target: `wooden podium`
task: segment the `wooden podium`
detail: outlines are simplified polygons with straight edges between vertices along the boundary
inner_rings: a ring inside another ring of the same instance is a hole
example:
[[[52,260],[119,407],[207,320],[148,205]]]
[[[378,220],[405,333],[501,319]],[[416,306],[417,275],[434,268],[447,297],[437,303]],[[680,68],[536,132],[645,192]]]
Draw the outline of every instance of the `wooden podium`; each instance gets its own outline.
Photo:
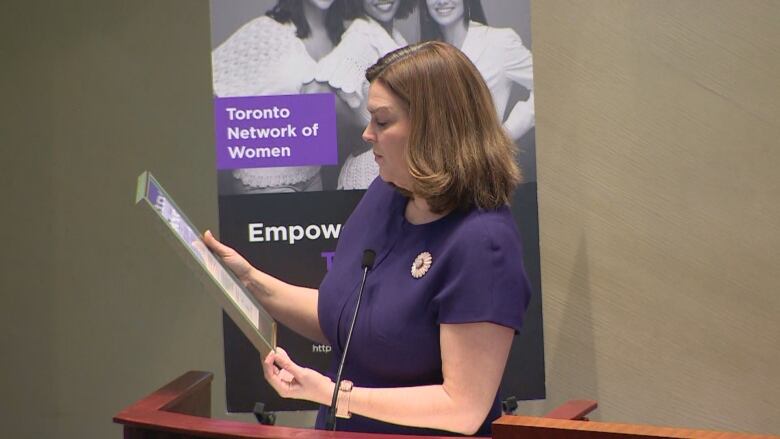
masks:
[[[283,439],[424,439],[432,436],[400,436],[396,435],[325,431],[272,426],[214,419],[210,418],[211,383],[214,375],[207,372],[190,371],[141,400],[123,410],[114,417],[114,422],[124,425],[124,439],[254,438]],[[687,438],[750,439],[780,437],[647,426],[583,421],[584,416],[596,406],[595,401],[570,401],[544,417],[504,416],[493,423],[493,439],[587,439],[606,438],[610,439]]]

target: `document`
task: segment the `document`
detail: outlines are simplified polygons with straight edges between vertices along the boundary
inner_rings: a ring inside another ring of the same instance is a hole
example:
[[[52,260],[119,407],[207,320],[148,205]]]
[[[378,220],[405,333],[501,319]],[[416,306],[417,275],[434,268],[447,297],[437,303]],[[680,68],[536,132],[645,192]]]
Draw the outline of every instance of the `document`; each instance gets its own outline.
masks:
[[[146,204],[162,222],[174,237],[174,241],[181,247],[213,282],[217,289],[210,289],[221,306],[260,353],[262,359],[275,348],[277,328],[276,323],[261,306],[255,298],[223,263],[221,259],[213,254],[206,246],[196,228],[152,175],[146,170],[138,178],[136,197],[136,203]]]

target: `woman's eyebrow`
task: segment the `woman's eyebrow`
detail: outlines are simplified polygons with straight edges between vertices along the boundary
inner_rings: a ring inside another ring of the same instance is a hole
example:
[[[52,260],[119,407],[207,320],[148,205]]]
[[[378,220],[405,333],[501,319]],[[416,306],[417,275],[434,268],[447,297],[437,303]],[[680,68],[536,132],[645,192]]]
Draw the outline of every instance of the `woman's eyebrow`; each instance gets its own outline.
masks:
[[[378,106],[380,107],[375,107],[373,108],[369,107],[367,108],[369,113],[373,114],[374,113],[382,110],[386,110],[389,111],[390,109],[390,107],[386,106]]]

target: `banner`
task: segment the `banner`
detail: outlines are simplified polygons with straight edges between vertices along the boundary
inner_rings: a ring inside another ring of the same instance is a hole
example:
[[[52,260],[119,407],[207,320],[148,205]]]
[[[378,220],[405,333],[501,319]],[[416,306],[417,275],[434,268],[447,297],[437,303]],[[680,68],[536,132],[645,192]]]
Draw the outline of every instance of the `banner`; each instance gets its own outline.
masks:
[[[525,268],[534,289],[522,332],[516,335],[500,392],[501,398],[542,399],[545,394],[534,132],[533,84],[529,0],[492,0],[483,2],[464,0],[211,0],[212,52],[216,159],[218,175],[220,238],[263,271],[294,284],[316,288],[329,268],[342,225],[379,171],[370,148],[360,137],[369,117],[365,108],[367,86],[364,71],[385,53],[408,44],[430,39],[444,40],[458,47],[472,60],[490,87],[498,116],[518,146],[517,159],[525,178],[513,198],[512,211],[523,237]],[[251,412],[256,402],[263,402],[268,411],[316,409],[313,403],[281,399],[263,380],[259,353],[227,316],[223,320],[228,411]],[[330,346],[310,342],[279,325],[278,341],[297,363],[321,371],[328,369]]]

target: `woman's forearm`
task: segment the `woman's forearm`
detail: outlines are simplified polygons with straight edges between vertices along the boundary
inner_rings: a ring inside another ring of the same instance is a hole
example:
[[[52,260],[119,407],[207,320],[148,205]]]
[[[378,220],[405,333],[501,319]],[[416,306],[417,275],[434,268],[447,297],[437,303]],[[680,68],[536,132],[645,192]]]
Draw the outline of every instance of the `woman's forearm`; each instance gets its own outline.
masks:
[[[445,430],[465,434],[474,434],[483,423],[494,401],[507,359],[514,334],[512,329],[494,324],[484,322],[461,324],[441,324],[440,342],[442,353],[442,364],[443,384],[416,387],[394,388],[353,388],[349,400],[349,411],[364,416],[396,424]]]
[[[374,388],[354,387],[349,398],[349,412],[390,423],[425,428],[431,428],[469,435],[474,434],[484,422],[492,404],[494,395],[489,397],[465,397],[453,389],[447,389],[444,384],[426,386],[399,388]]]
[[[412,387],[369,388],[365,387],[355,387],[347,394],[342,393],[338,402],[339,410],[390,423],[415,427],[438,429],[466,434],[474,434],[484,422],[494,401],[507,359],[514,333],[512,329],[491,323],[442,324],[440,339],[442,354],[442,384]],[[331,379],[311,369],[295,364],[283,349],[279,348],[267,356],[263,363],[264,376],[269,383],[282,397],[306,400],[330,406],[334,384]]]
[[[258,270],[254,270],[245,282],[248,288],[261,304],[266,311],[277,321],[301,335],[309,339],[322,343],[328,343],[320,328],[317,309],[318,293],[316,289],[297,286],[282,281]]]
[[[533,91],[531,93],[528,100],[524,101],[520,101],[516,103],[509,115],[503,124],[505,130],[513,141],[516,141],[528,132],[535,124],[535,117]]]

